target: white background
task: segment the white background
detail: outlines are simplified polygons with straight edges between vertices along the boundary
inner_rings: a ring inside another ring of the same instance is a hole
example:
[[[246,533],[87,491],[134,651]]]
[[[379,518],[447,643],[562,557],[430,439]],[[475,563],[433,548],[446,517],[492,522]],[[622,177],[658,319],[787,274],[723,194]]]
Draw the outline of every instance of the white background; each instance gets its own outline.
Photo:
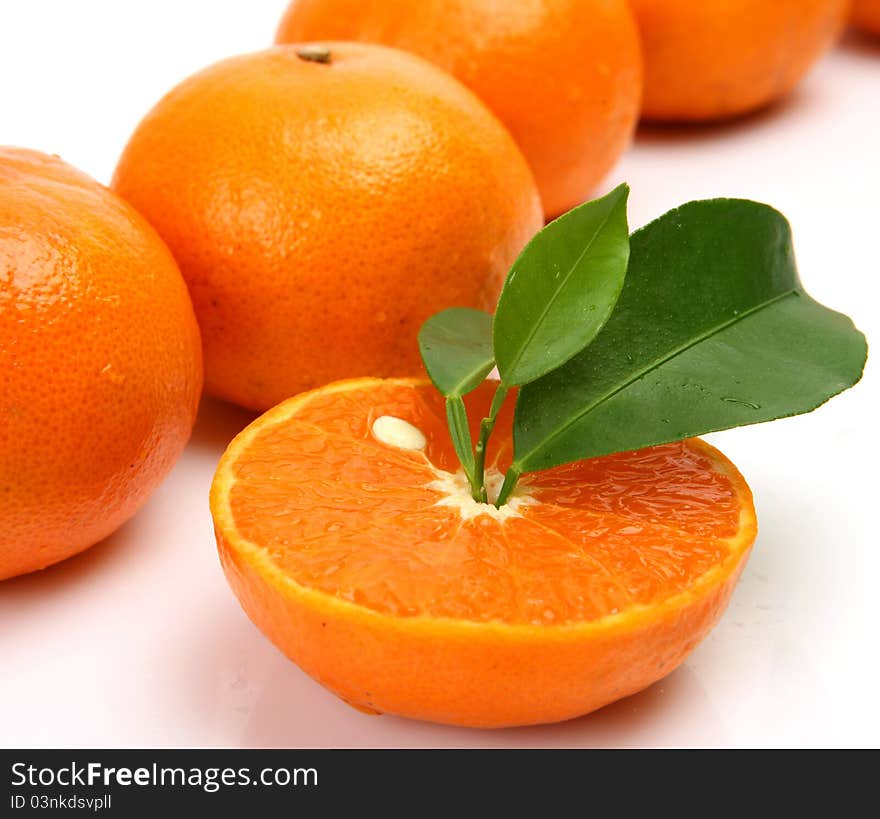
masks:
[[[205,401],[192,442],[170,477],[139,515],[108,541],[52,570],[0,584],[0,746],[508,746],[879,745],[880,741],[878,598],[880,591],[877,365],[871,361],[862,384],[812,415],[711,436],[740,467],[755,491],[761,531],[751,560],[725,619],[677,672],[647,691],[579,720],[549,727],[481,732],[359,714],[334,698],[281,656],[247,620],[225,583],[215,553],[207,502],[209,481],[224,444],[250,417],[233,407]],[[880,254],[880,44],[849,37],[784,105],[741,122],[713,128],[645,130],[607,183],[628,180],[632,184],[631,223],[638,226],[686,200],[720,195],[748,197],[774,204],[792,220],[802,278],[816,298],[851,315],[870,340],[878,338]],[[0,15],[0,142],[54,152],[106,183],[128,135],[144,112],[175,83],[211,61],[270,44],[285,0],[152,0],[148,3],[113,0],[3,0]]]

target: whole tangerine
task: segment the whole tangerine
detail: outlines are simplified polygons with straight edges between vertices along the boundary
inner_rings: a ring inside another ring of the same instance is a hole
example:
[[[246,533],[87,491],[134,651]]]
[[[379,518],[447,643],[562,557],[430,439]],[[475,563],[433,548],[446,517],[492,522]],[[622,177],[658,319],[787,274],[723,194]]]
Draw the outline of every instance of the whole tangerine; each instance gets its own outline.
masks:
[[[83,550],[107,536],[135,513],[171,468],[187,442],[194,421],[202,383],[201,352],[197,325],[186,287],[169,250],[142,217],[109,190],[57,158],[24,149],[0,148],[0,539],[0,579],[38,570]]]
[[[420,324],[445,305],[493,308],[509,266],[541,224],[540,201],[531,172],[510,135],[477,98],[453,78],[414,55],[374,45],[329,43],[285,46],[226,60],[195,74],[164,97],[139,125],[119,161],[112,187],[147,217],[172,249],[190,288],[205,347],[206,389],[215,396],[255,409],[264,409],[295,393],[342,377],[368,374],[403,375],[422,371],[415,340]]]
[[[833,44],[845,23],[849,0],[700,0],[631,0],[641,33],[645,62],[643,117],[654,120],[695,121],[729,118],[755,110],[781,98],[793,89],[822,54]]]

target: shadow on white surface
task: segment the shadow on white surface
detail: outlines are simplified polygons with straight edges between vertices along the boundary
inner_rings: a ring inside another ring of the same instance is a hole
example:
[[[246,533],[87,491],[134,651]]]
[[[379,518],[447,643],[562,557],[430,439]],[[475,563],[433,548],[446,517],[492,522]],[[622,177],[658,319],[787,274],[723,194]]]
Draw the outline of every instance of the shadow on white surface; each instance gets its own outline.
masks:
[[[725,738],[724,725],[696,673],[685,665],[647,690],[584,717],[553,725],[487,731],[430,724],[385,715],[371,716],[360,713],[315,682],[271,645],[229,598],[227,605],[220,602],[212,612],[202,611],[193,626],[195,633],[180,636],[192,645],[186,665],[178,669],[180,676],[168,690],[189,691],[190,701],[176,704],[175,711],[189,710],[202,725],[193,727],[199,736],[215,734],[241,747],[629,747],[644,744],[657,735],[668,737],[671,744],[721,745]],[[206,699],[204,691],[213,687],[213,695]]]
[[[838,46],[838,50],[851,56],[860,56],[868,60],[874,61],[880,58],[880,35],[870,35],[855,29],[850,29],[842,39]]]
[[[96,583],[101,574],[113,573],[116,569],[130,561],[132,555],[144,547],[142,543],[138,543],[137,520],[135,516],[112,534],[97,544],[76,555],[39,571],[6,580],[0,584],[0,619],[13,616],[23,604],[34,602],[58,594],[68,593],[75,587],[85,584]]]
[[[42,570],[4,581],[0,590],[0,615],[4,614],[5,606],[67,590],[79,583],[96,582],[101,573],[110,574],[133,560],[139,550],[146,548],[143,543],[138,544],[140,519],[145,510],[141,509],[137,514],[104,540],[76,555]],[[258,415],[217,399],[203,397],[188,448],[217,461],[234,436]]]
[[[787,119],[800,114],[807,115],[822,108],[825,103],[823,92],[808,85],[800,85],[790,94],[755,111],[717,121],[685,123],[646,121],[640,124],[636,136],[636,144],[645,147],[661,147],[665,150],[679,146],[686,147],[695,143],[707,143],[714,146],[726,140],[741,140],[744,136],[754,140],[759,140],[763,131],[773,129]]]
[[[203,395],[191,438],[188,446],[193,450],[219,457],[234,437],[257,417],[258,413],[253,412],[224,401]]]

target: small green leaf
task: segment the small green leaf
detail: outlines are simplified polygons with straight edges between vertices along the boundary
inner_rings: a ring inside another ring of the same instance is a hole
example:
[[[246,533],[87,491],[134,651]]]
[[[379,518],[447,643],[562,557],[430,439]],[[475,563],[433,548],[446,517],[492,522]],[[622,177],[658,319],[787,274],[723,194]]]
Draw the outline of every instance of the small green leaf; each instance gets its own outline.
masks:
[[[531,240],[514,264],[504,285],[496,312],[493,331],[495,355],[502,381],[510,386],[526,384],[559,367],[578,353],[593,340],[611,314],[624,282],[629,252],[626,206],[629,190],[625,184],[604,197],[577,207],[549,224]]]
[[[821,306],[804,292],[797,276],[788,223],[781,214],[766,206],[742,200],[716,200],[690,203],[663,216],[632,236],[630,267],[615,313],[592,344],[565,366],[520,390],[514,423],[515,469],[529,471],[605,454],[645,447],[714,431],[810,411],[860,379],[867,354],[865,338],[847,317]]]
[[[418,338],[420,351],[428,373],[433,383],[444,396],[462,396],[475,389],[495,366],[492,349],[492,316],[482,311],[469,308],[449,308],[434,315],[422,325]]]

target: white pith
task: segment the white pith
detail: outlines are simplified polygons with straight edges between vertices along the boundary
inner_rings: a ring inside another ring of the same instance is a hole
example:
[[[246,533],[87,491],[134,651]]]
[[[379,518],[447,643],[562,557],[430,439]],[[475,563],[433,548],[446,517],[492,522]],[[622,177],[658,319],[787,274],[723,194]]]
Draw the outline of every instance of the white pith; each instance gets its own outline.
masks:
[[[503,522],[511,518],[522,517],[521,509],[537,502],[526,485],[518,485],[509,499],[501,508],[497,507],[491,502],[498,497],[504,478],[504,474],[494,467],[489,467],[485,472],[485,485],[490,503],[483,503],[473,500],[469,483],[462,470],[452,473],[442,470],[435,470],[437,478],[428,484],[428,488],[444,495],[435,505],[457,509],[462,519],[468,521],[480,516],[485,515],[499,522]]]
[[[485,469],[484,484],[489,502],[483,503],[474,500],[467,477],[461,469],[454,473],[432,467],[437,478],[426,487],[443,495],[436,505],[457,509],[462,519],[468,521],[483,515],[500,522],[522,515],[520,509],[537,502],[524,484],[518,485],[508,501],[500,508],[494,505],[504,480],[504,475],[495,466]],[[375,419],[371,427],[372,436],[379,442],[402,450],[423,451],[428,443],[422,431],[406,420],[394,416],[384,415]]]

